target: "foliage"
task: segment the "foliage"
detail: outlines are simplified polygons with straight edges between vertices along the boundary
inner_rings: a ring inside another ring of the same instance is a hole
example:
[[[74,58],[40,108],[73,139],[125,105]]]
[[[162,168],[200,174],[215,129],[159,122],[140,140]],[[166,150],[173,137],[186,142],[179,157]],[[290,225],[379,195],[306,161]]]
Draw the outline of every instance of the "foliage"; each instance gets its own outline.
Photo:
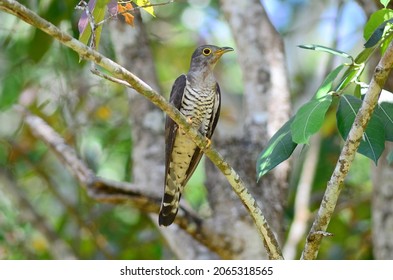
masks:
[[[297,144],[307,144],[311,135],[315,134],[322,127],[325,115],[332,104],[333,98],[339,99],[339,105],[337,108],[337,125],[341,135],[346,138],[353,123],[357,112],[361,104],[361,100],[357,98],[352,97],[357,95],[357,85],[363,84],[360,80],[361,75],[371,54],[379,46],[383,53],[392,40],[392,27],[390,23],[393,19],[393,11],[388,9],[384,9],[374,13],[365,26],[364,32],[364,36],[367,41],[365,45],[366,49],[361,52],[355,59],[350,55],[342,51],[317,45],[301,45],[302,48],[318,51],[323,51],[335,55],[350,59],[351,63],[343,63],[329,73],[326,79],[316,92],[314,97],[300,108],[295,115],[292,123],[290,132],[286,129],[286,124],[274,135],[272,139],[279,139],[285,136],[292,135],[292,141]],[[392,133],[393,128],[392,124],[393,114],[393,110],[384,110],[380,105],[368,126],[358,152],[373,160],[376,164],[384,149],[384,145],[385,141],[392,141],[389,135]],[[280,161],[286,160],[294,149],[274,149],[276,146],[274,142],[269,142],[258,158],[257,165],[257,181],[270,170],[280,163]],[[338,80],[337,78],[344,67],[346,70]],[[354,85],[352,93],[353,96],[349,96],[351,85]],[[386,105],[390,109],[392,104]],[[273,160],[274,164],[266,164],[272,162]]]
[[[20,102],[39,115],[64,136],[68,144],[75,147],[81,156],[98,175],[130,182],[132,143],[126,118],[127,112],[122,89],[92,78],[86,70],[85,63],[78,64],[76,55],[64,48],[60,49],[49,37],[39,32],[13,24],[9,18],[4,17],[4,31],[19,30],[14,38],[7,33],[0,33],[0,43],[4,53],[0,55],[2,62],[1,72],[0,116],[2,125],[0,135],[0,258],[17,259],[36,259],[55,258],[53,245],[34,220],[29,220],[26,209],[16,197],[24,195],[30,200],[35,210],[31,215],[41,215],[58,239],[65,243],[77,258],[93,259],[99,258],[151,259],[172,257],[166,251],[161,238],[147,216],[131,207],[100,204],[92,202],[48,149],[41,143],[21,124],[19,116],[12,111],[12,105]],[[350,60],[331,71],[314,95],[272,138],[258,159],[259,179],[281,162],[289,158],[298,144],[308,144],[311,135],[319,131],[323,136],[315,180],[313,186],[311,212],[316,208],[326,184],[327,178],[339,151],[339,141],[335,134],[337,126],[344,138],[352,120],[346,114],[353,116],[354,109],[361,102],[358,83],[370,57],[378,47],[384,48],[390,40],[390,10],[383,12],[384,20],[374,16],[367,25],[366,48],[354,59],[345,52],[314,45],[304,47],[326,52]],[[358,156],[347,183],[350,188],[344,195],[338,206],[340,210],[331,224],[332,231],[337,233],[336,238],[327,240],[321,250],[320,258],[371,258],[370,239],[370,215],[369,200],[370,196],[369,167],[366,158]],[[165,36],[151,39],[158,73],[162,87],[167,90],[176,74],[187,67],[178,57],[186,55],[201,38],[222,41],[223,22],[216,18],[218,4],[213,1],[206,11],[211,17],[199,32],[188,28],[182,18],[189,7],[185,5],[174,5],[161,13],[157,10],[157,18],[146,23],[150,30],[158,30],[169,25],[177,31],[165,29]],[[48,1],[49,5],[40,6],[39,13],[57,25],[63,24],[74,32],[74,38],[79,35],[72,20],[72,1]],[[392,141],[392,104],[386,102],[379,105],[373,118],[378,119],[374,130],[383,128],[385,141]],[[104,51],[110,52],[113,47],[107,38],[107,31],[100,27],[95,30],[96,41]],[[235,89],[240,92],[239,71],[230,66],[217,72],[229,71],[231,86],[225,92]],[[381,133],[376,133],[379,144],[364,146],[364,152],[381,151]],[[92,34],[89,26],[85,24],[83,41],[88,44]],[[101,11],[95,19],[96,24],[111,18]],[[96,12],[107,9],[104,4],[110,1],[96,1]],[[311,83],[310,74],[296,78],[305,85]],[[203,37],[210,32],[209,28],[222,30],[219,36]],[[288,224],[293,217],[290,212],[294,202],[290,199],[288,207]],[[11,185],[4,178],[9,170],[11,174]],[[132,18],[132,13],[118,10],[126,17]],[[10,194],[9,188],[19,189],[19,194]],[[149,6],[141,1],[133,1],[139,6]],[[162,41],[171,45],[167,48],[162,48]],[[308,65],[297,68],[310,71]],[[297,92],[293,100],[301,98]],[[370,155],[375,161],[379,157]],[[393,161],[392,152],[389,161]]]
[[[374,114],[369,123],[365,132],[362,140],[358,149],[358,152],[364,155],[373,160],[376,164],[384,149],[385,135],[385,128],[382,122],[378,116]],[[351,95],[343,95],[340,99],[338,108],[337,109],[337,121],[338,129],[342,137],[346,139],[352,126],[358,111],[361,106],[362,100],[355,97]],[[389,117],[388,115],[385,121],[388,121]]]
[[[98,49],[99,42],[100,42],[103,24],[109,19],[120,15],[124,17],[126,23],[132,26],[134,25],[134,17],[132,14],[134,7],[132,3],[141,8],[153,16],[155,16],[153,6],[149,0],[122,1],[118,3],[117,0],[90,0],[87,6],[82,3],[78,5],[79,9],[82,9],[83,11],[78,24],[79,32],[79,40],[86,45],[88,44],[94,48]],[[109,17],[105,18],[106,10],[107,9],[109,13]]]

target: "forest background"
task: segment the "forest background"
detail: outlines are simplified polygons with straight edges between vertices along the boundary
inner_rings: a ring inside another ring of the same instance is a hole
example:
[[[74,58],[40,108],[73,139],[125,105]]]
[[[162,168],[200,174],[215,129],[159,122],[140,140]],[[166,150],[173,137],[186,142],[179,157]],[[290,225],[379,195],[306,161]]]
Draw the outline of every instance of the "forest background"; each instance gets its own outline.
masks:
[[[194,215],[210,221],[202,230],[203,238],[187,233],[187,224],[163,229],[157,227],[154,202],[163,192],[163,113],[137,94],[90,73],[90,63],[80,61],[76,53],[11,15],[1,12],[0,51],[0,259],[78,259],[259,258],[265,256],[262,243],[243,207],[218,171],[208,160],[199,167],[186,189],[185,223],[188,211]],[[245,5],[236,6],[236,1],[177,1],[154,7],[155,17],[142,9],[135,11],[134,28],[122,19],[108,21],[103,27],[99,51],[134,73],[167,98],[174,79],[188,70],[189,59],[196,46],[207,43],[235,48],[235,52],[223,57],[215,70],[221,87],[223,106],[213,145],[239,172],[251,188],[278,237],[286,258],[299,258],[308,232],[344,142],[338,135],[334,109],[328,112],[323,126],[305,148],[298,148],[290,161],[279,166],[277,171],[255,183],[255,165],[259,154],[267,141],[293,113],[314,94],[329,72],[342,62],[342,58],[324,53],[307,51],[296,46],[306,44],[318,44],[341,50],[354,56],[364,48],[363,28],[370,14],[383,6],[377,1],[245,1]],[[388,144],[377,165],[358,153],[345,182],[343,190],[328,230],[334,235],[323,239],[318,259],[384,259],[393,257],[389,235],[393,226],[392,199],[392,169],[387,156],[392,145]],[[49,138],[57,133],[93,173],[112,182],[131,182],[135,192],[148,199],[95,194],[75,173],[75,169],[67,165]],[[19,1],[60,28],[78,38],[78,21],[82,12],[74,8],[79,1],[32,1]],[[247,16],[241,24],[236,24],[236,13]],[[368,70],[373,71],[375,64],[369,63]],[[263,94],[251,93],[257,87]],[[369,79],[368,71],[364,71],[365,81]]]

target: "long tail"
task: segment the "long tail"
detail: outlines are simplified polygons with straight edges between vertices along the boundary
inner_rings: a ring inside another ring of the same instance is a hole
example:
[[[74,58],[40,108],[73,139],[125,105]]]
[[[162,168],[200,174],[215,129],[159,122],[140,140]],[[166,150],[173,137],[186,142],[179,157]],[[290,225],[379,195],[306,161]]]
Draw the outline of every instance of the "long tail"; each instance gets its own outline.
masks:
[[[159,225],[168,226],[172,224],[176,216],[178,211],[181,194],[183,187],[178,185],[175,180],[172,180],[171,176],[168,176],[165,187],[164,194],[159,215]]]

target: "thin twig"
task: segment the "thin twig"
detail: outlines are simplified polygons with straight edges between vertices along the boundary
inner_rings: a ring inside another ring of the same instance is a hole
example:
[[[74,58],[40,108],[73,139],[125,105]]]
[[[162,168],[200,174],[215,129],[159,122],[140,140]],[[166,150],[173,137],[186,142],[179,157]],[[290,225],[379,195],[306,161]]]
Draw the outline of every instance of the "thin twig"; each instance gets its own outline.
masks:
[[[351,165],[353,161],[364,132],[376,106],[381,92],[391,70],[393,63],[393,41],[392,41],[375,69],[371,82],[364,99],[355,119],[340,155],[333,173],[327,184],[327,187],[316,218],[308,235],[303,253],[301,259],[316,259],[323,236],[315,232],[326,232],[328,226],[338,200],[339,195],[343,186],[344,179],[348,173]]]
[[[89,46],[94,49],[96,49],[97,44],[96,43],[96,36],[95,32],[98,26],[99,25],[95,23],[95,20],[93,15],[89,8],[88,3],[87,5],[86,1],[80,1],[76,7],[76,9],[79,9],[85,12],[88,18],[88,20],[91,30],[91,39],[90,44]]]
[[[95,67],[94,68],[95,64],[93,64],[90,70],[92,73],[104,79],[106,79],[112,82],[117,83],[124,86],[131,88],[133,87],[130,84],[123,80],[112,77],[101,72],[96,68]]]
[[[309,203],[312,185],[315,175],[318,159],[321,139],[319,134],[318,136],[311,139],[310,147],[306,155],[303,166],[302,171],[297,188],[294,206],[294,218],[290,228],[286,242],[283,249],[283,254],[286,259],[294,259],[296,256],[297,249],[300,242],[303,239],[307,229],[308,222],[310,218],[309,209]]]
[[[132,9],[128,9],[121,12],[118,12],[114,14],[110,14],[108,17],[97,23],[96,22],[96,26],[102,25],[103,24],[109,20],[118,16],[118,15],[122,15],[127,13],[132,12],[139,9],[143,9],[151,7],[162,6],[170,4],[174,2],[174,0],[172,0],[165,2],[161,3],[157,3],[146,5],[138,6],[134,6]],[[121,1],[117,3],[120,4],[124,4],[134,2],[132,1]]]
[[[93,61],[111,73],[118,79],[125,80],[135,91],[144,96],[163,111],[178,124],[195,143],[204,151],[206,155],[220,170],[224,175],[249,212],[255,223],[260,234],[264,241],[265,247],[270,259],[283,259],[281,249],[273,232],[270,228],[260,208],[255,200],[245,186],[244,182],[236,172],[223,158],[220,154],[209,146],[207,140],[195,129],[189,124],[184,116],[171,104],[144,82],[135,75],[116,63],[97,52],[86,46],[68,34],[62,31],[52,24],[16,1],[6,0],[0,0],[0,9],[5,11],[40,29],[79,54],[82,58]]]

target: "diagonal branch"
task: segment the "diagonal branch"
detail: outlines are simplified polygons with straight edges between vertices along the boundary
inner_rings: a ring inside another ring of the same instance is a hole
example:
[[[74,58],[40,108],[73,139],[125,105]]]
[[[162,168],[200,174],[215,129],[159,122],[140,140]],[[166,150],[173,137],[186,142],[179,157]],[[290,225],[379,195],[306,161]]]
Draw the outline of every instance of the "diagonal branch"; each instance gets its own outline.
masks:
[[[305,248],[302,254],[302,259],[316,259],[322,239],[325,234],[342,188],[342,184],[345,178],[348,173],[353,160],[368,123],[373,113],[374,109],[377,104],[380,94],[391,70],[393,63],[393,41],[392,41],[375,69],[372,79],[364,99],[355,119],[340,155],[333,173],[327,184],[327,188],[325,193],[316,218],[307,237]]]
[[[236,172],[223,158],[217,151],[208,146],[208,141],[195,129],[188,124],[185,117],[159,94],[143,81],[123,67],[83,44],[68,34],[62,31],[52,24],[16,1],[6,0],[0,0],[0,9],[16,16],[24,21],[48,34],[66,46],[72,49],[80,55],[80,57],[94,62],[99,65],[113,75],[117,79],[125,80],[135,90],[157,106],[176,122],[199,147],[204,151],[206,155],[219,169],[224,175],[249,212],[255,223],[263,240],[270,259],[283,259],[280,247],[261,210],[257,203],[245,186],[241,178]]]
[[[107,202],[117,204],[131,201],[135,207],[145,212],[152,213],[157,213],[159,210],[161,199],[146,192],[136,191],[143,188],[136,188],[132,183],[121,182],[107,179],[96,176],[92,170],[87,167],[83,161],[79,159],[74,149],[67,145],[62,137],[50,126],[41,118],[28,112],[24,107],[18,105],[17,110],[21,112],[25,123],[36,137],[45,143],[69,169],[81,186],[85,187],[90,197],[101,202]],[[214,226],[207,222],[203,221],[197,216],[180,205],[177,219],[175,221],[181,228],[190,234],[193,238],[225,259],[230,258],[233,254],[230,248],[227,244],[214,242],[214,240],[221,240],[219,234],[215,231]]]

